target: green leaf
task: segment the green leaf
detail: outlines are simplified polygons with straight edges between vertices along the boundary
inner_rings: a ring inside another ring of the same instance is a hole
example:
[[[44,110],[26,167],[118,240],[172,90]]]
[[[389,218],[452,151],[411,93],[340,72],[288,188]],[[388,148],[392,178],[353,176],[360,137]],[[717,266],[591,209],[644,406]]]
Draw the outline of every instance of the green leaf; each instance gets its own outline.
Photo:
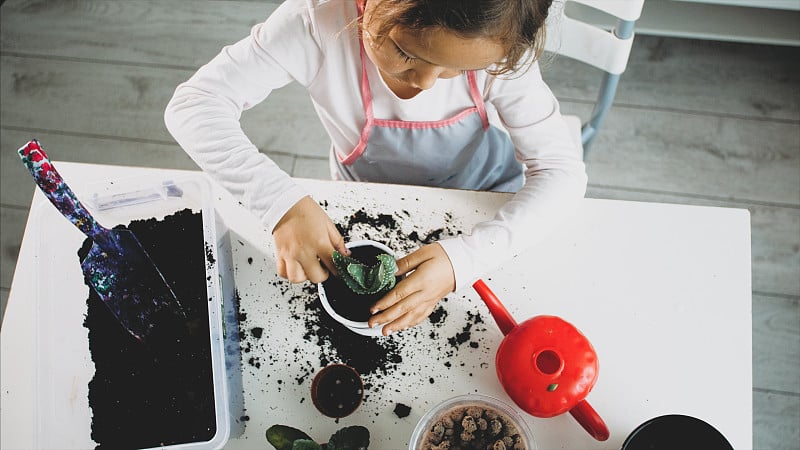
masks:
[[[333,435],[332,435],[327,444],[327,450],[364,450],[368,449],[370,437],[368,429],[362,426],[349,426],[339,430]]]
[[[378,262],[372,266],[368,266],[353,258],[343,255],[337,251],[333,251],[333,262],[343,280],[350,289],[355,293],[360,295],[367,294],[372,294],[391,289],[395,283],[395,274],[397,267],[395,259],[390,255],[384,253],[377,256]]]
[[[299,439],[294,441],[291,450],[322,450],[322,446],[314,441],[306,439]]]
[[[269,443],[277,450],[292,450],[294,441],[299,440],[312,440],[307,434],[295,428],[284,425],[273,425],[266,430],[266,437]]]
[[[391,255],[386,254],[382,254],[377,257],[380,262],[380,282],[384,289],[390,289],[394,287],[396,279],[395,278],[395,274],[398,269],[396,261]]]
[[[351,257],[342,254],[334,249],[333,256],[333,260],[334,264],[339,272],[342,273],[347,272],[348,265],[353,264],[360,264],[359,261]]]
[[[346,269],[348,274],[355,282],[359,288],[366,290],[368,286],[368,282],[369,272],[367,267],[361,264],[349,264]]]

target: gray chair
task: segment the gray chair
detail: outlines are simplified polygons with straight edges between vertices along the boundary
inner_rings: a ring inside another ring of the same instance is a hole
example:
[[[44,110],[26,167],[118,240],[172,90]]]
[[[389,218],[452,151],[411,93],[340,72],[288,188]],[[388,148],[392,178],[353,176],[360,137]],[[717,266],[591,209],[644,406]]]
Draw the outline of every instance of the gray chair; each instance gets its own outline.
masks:
[[[644,0],[568,0],[554,3],[547,24],[546,51],[576,60],[600,70],[603,75],[598,96],[590,117],[585,121],[576,116],[568,115],[564,116],[576,143],[580,145],[584,157],[587,153],[605,118],[614,101],[621,74],[625,71],[630,54],[634,35],[633,31],[636,20],[640,17]],[[616,23],[610,30],[593,24],[603,20],[597,17],[614,19]],[[572,9],[582,13],[574,17],[568,15]]]

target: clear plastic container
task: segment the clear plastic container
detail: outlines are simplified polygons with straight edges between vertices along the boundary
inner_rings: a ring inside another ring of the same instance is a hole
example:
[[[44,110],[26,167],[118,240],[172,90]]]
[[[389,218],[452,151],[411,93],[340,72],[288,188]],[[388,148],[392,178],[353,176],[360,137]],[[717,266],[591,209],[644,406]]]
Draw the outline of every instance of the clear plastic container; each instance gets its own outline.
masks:
[[[536,450],[536,444],[532,433],[526,423],[515,409],[507,404],[493,397],[479,394],[468,394],[451,398],[440,403],[425,414],[419,421],[412,434],[409,444],[408,450],[426,450],[423,445],[428,434],[440,419],[460,408],[476,407],[494,411],[502,416],[516,427],[519,435],[522,439],[527,450]]]
[[[83,325],[89,288],[85,286],[77,252],[86,237],[48,202],[35,210],[37,244],[35,262],[42,281],[37,283],[36,316],[33,323],[36,338],[35,381],[37,389],[35,401],[36,448],[50,449],[93,448],[96,444],[91,438],[92,411],[88,403],[88,384],[95,372],[88,346],[88,331]],[[214,211],[209,183],[202,174],[188,173],[177,178],[165,180],[156,175],[117,180],[92,185],[76,193],[99,223],[108,228],[121,224],[126,225],[134,220],[154,218],[158,220],[187,208],[202,213],[203,231],[205,244],[209,326],[216,432],[209,441],[178,444],[160,448],[221,449],[232,435],[242,434],[243,426],[239,419],[243,410],[238,347],[238,328],[235,311],[229,244],[224,241],[225,233],[218,233],[221,222]],[[224,278],[232,280],[223,288]]]

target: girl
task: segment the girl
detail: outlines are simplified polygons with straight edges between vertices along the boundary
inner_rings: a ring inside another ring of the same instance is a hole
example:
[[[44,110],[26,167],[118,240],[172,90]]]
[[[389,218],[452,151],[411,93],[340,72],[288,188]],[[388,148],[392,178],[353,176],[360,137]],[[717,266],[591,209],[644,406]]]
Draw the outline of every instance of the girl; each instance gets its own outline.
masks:
[[[164,114],[169,131],[194,160],[260,218],[275,240],[278,274],[292,282],[322,282],[334,271],[331,256],[334,249],[347,253],[343,238],[320,206],[284,172],[256,148],[242,132],[238,120],[242,111],[264,100],[271,91],[294,81],[305,87],[332,142],[330,154],[332,176],[337,179],[515,192],[493,219],[476,225],[470,233],[425,246],[398,260],[398,276],[411,273],[374,305],[370,326],[384,324],[383,335],[421,323],[444,295],[464,287],[543,237],[581,201],[586,187],[585,167],[561,117],[556,99],[542,80],[535,59],[541,53],[545,21],[552,0],[286,0],[264,23],[254,26],[249,37],[229,46],[177,89]]]

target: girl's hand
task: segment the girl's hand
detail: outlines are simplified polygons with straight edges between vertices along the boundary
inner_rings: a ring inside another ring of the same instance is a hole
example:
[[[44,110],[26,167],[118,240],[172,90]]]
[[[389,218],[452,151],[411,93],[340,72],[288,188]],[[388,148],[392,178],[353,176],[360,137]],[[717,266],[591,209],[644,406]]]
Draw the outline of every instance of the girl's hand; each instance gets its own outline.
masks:
[[[316,283],[326,280],[330,273],[336,273],[332,260],[332,254],[334,249],[349,256],[350,252],[345,246],[344,239],[326,213],[312,198],[307,196],[302,199],[286,212],[273,230],[273,236],[276,248],[277,268],[278,275],[294,283],[299,283],[307,280]]]
[[[439,300],[455,289],[455,277],[449,258],[443,248],[439,244],[433,243],[425,246],[397,261],[398,267],[397,275],[404,275],[413,271],[382,298],[374,304],[371,311],[373,315],[368,322],[370,327],[384,323],[383,335],[388,335],[392,332],[402,330],[420,323],[431,314]]]

